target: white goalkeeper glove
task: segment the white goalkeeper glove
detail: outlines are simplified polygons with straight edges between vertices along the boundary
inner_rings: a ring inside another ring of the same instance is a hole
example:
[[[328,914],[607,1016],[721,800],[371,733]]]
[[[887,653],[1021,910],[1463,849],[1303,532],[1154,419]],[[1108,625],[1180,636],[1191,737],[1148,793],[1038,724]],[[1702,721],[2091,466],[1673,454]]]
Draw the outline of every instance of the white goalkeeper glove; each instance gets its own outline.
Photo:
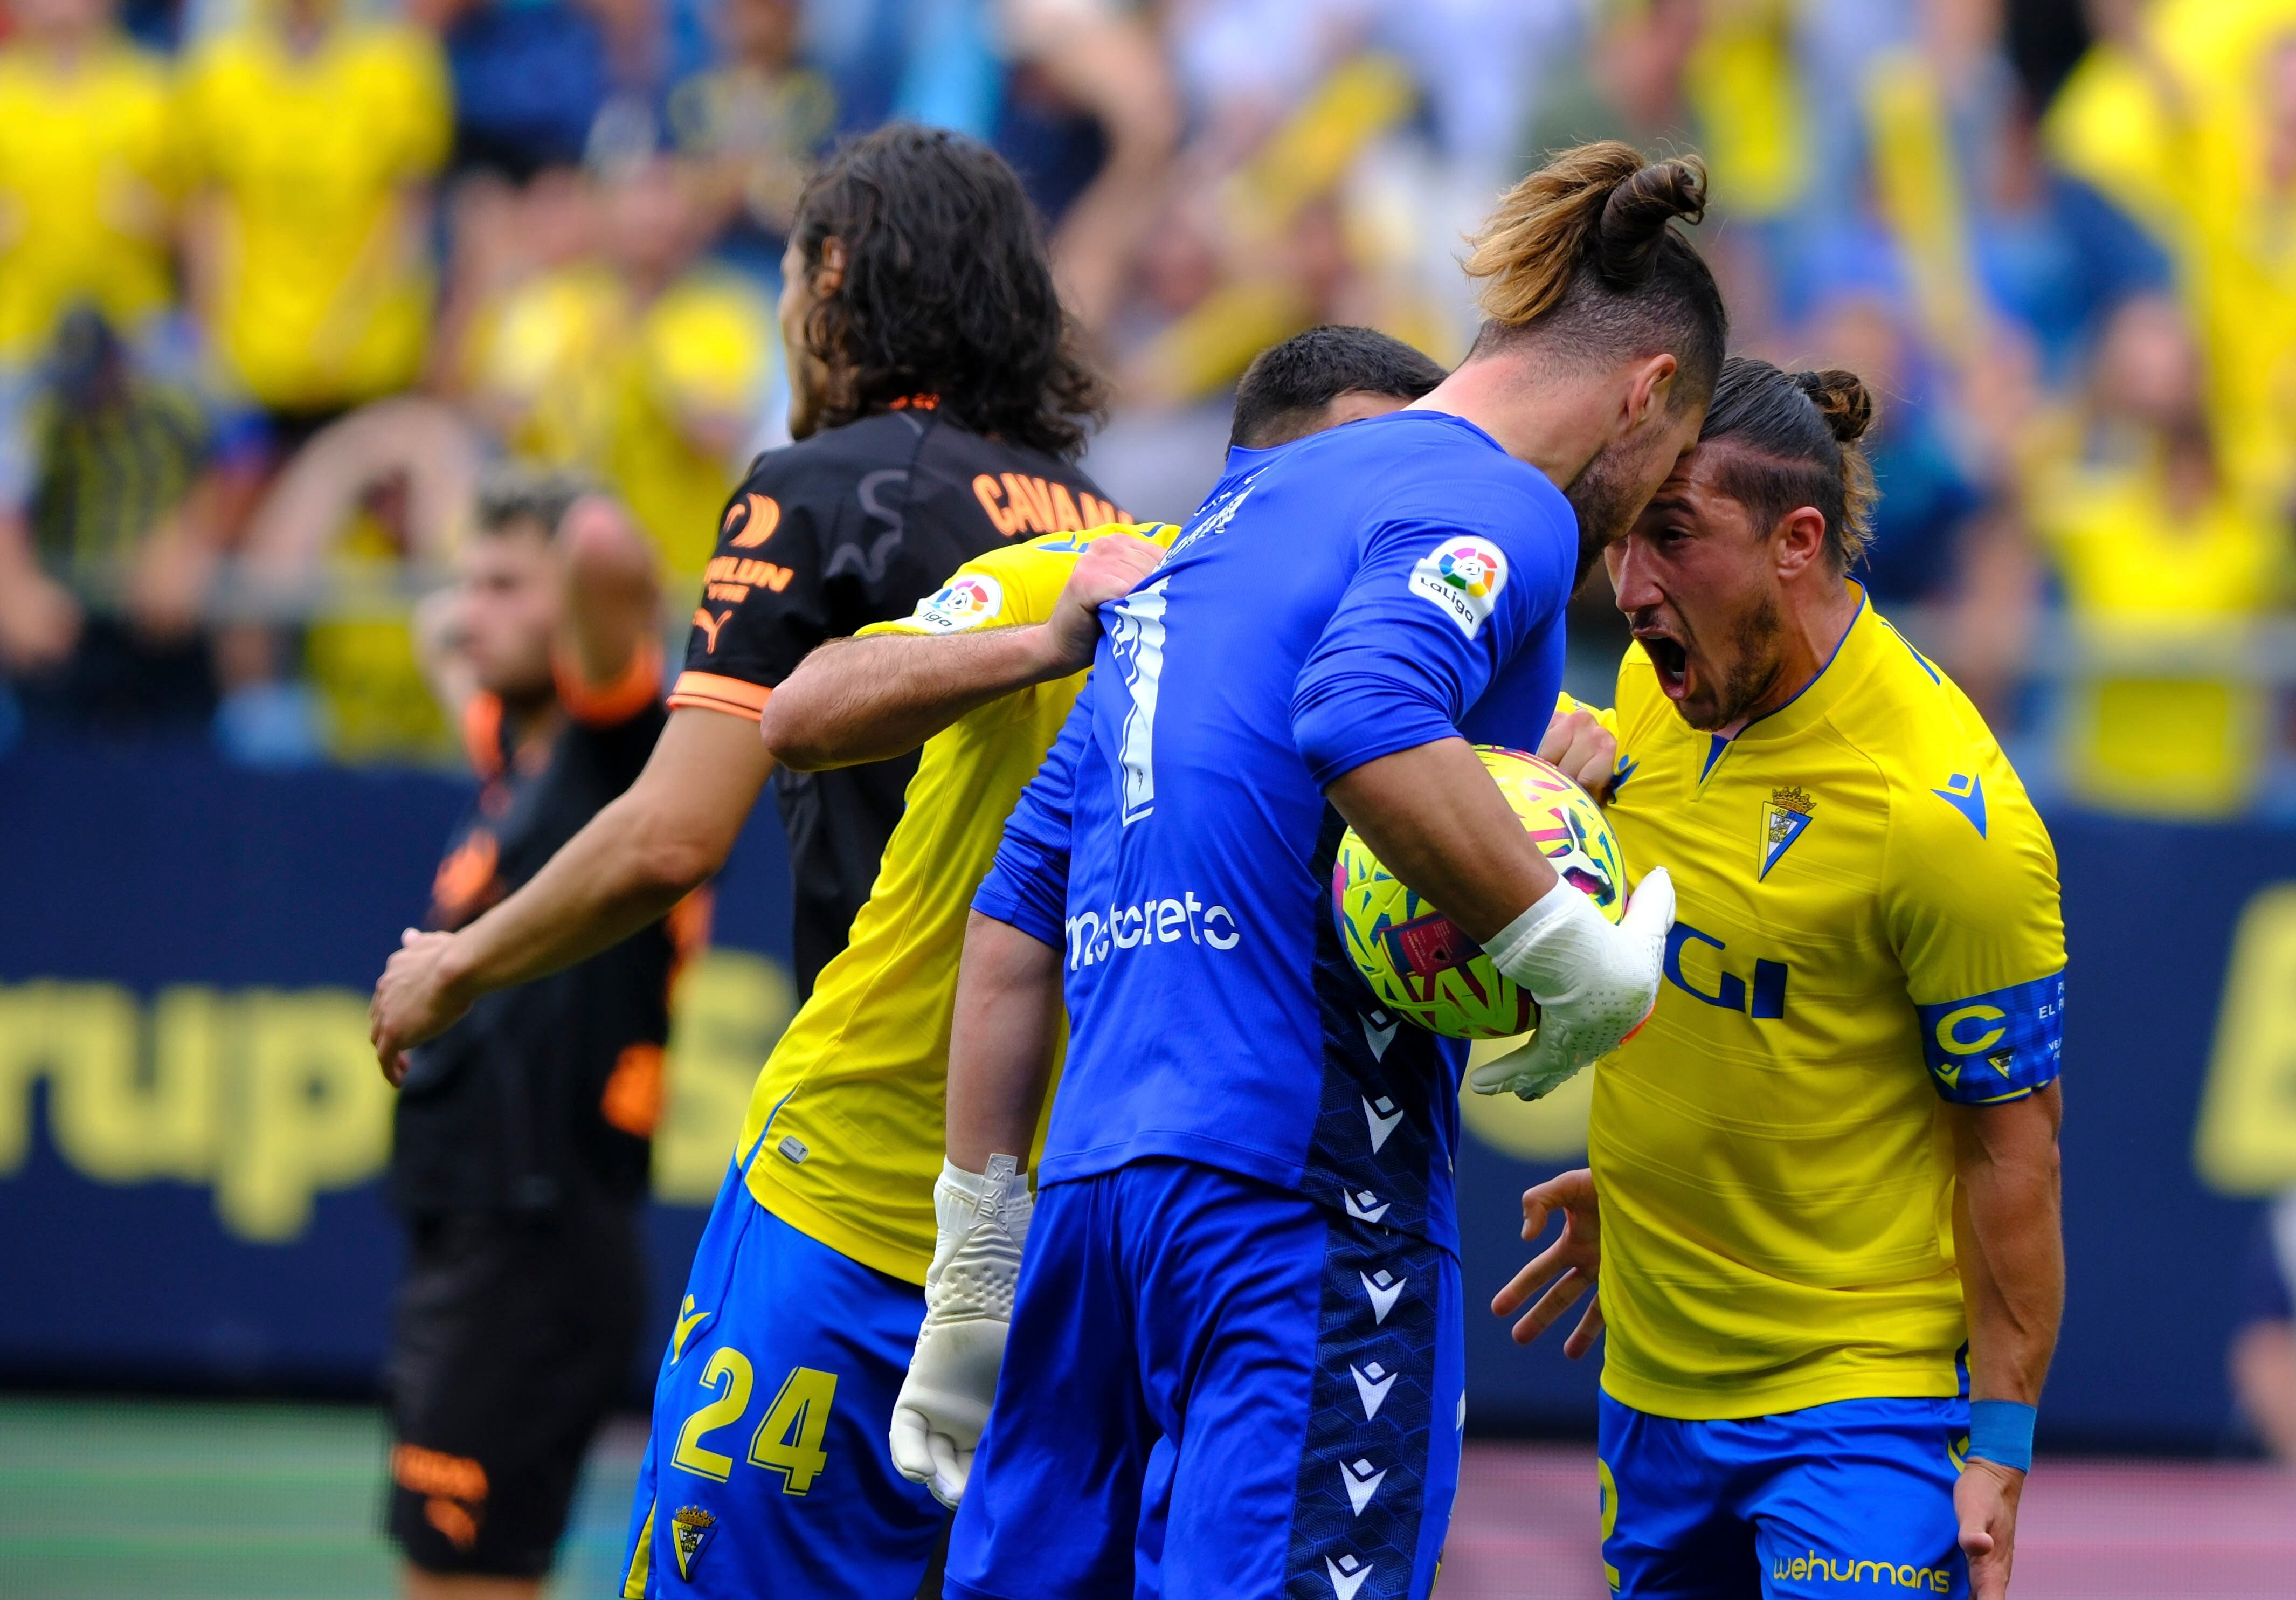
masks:
[[[973,1456],[993,1399],[1013,1310],[1015,1286],[1034,1202],[1013,1156],[991,1156],[986,1174],[974,1174],[947,1161],[934,1191],[939,1237],[925,1285],[926,1313],[892,1416],[890,1441],[892,1461],[906,1479],[927,1485],[939,1501],[955,1510],[963,1496]]]
[[[1527,1044],[1472,1071],[1468,1084],[1477,1093],[1491,1095],[1510,1089],[1524,1101],[1539,1099],[1611,1050],[1646,1019],[1655,1004],[1668,933],[1674,921],[1676,900],[1669,875],[1657,867],[1644,879],[1616,926],[1603,918],[1583,892],[1562,880],[1484,947],[1498,971],[1524,988],[1540,1005],[1540,1023]]]

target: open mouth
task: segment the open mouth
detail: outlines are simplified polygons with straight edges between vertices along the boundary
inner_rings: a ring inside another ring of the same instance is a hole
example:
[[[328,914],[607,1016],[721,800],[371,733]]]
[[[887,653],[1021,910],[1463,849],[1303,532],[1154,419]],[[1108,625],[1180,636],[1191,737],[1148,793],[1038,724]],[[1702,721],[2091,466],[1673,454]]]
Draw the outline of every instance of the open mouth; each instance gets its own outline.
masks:
[[[1671,636],[1658,633],[1636,635],[1654,666],[1661,687],[1670,699],[1680,701],[1686,690],[1687,653],[1685,647]]]

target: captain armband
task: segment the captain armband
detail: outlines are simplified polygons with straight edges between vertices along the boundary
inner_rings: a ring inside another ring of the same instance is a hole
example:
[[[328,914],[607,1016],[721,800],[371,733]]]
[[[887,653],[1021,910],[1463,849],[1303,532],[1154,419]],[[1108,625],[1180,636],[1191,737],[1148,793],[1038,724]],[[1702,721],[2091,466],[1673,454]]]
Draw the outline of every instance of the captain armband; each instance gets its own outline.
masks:
[[[1966,997],[1916,1006],[1925,1063],[1940,1097],[1956,1104],[1980,1105],[2024,1097],[2054,1081],[2061,1070],[2064,981],[2062,971],[2040,979]]]

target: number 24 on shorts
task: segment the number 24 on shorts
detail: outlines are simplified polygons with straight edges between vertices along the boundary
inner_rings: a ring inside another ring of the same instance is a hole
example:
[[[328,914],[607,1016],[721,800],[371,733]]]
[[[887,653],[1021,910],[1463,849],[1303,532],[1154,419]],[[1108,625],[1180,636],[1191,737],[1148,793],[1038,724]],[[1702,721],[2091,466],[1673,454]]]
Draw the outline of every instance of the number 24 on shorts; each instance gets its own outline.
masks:
[[[783,1493],[803,1497],[827,1462],[823,1445],[838,1382],[836,1374],[800,1366],[789,1373],[751,1439],[747,1457],[750,1464],[783,1475]],[[675,1466],[720,1482],[726,1481],[734,1465],[732,1456],[704,1447],[704,1437],[739,1420],[746,1411],[755,1382],[750,1358],[729,1346],[712,1354],[699,1380],[701,1387],[715,1392],[715,1397],[692,1414],[682,1427],[673,1457]]]

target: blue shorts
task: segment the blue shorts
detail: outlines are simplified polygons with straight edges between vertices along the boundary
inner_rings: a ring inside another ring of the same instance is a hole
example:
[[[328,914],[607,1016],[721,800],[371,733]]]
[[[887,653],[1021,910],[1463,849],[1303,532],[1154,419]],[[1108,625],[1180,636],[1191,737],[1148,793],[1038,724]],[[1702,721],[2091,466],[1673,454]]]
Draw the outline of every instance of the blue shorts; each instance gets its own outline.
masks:
[[[1457,1483],[1463,1415],[1464,1350],[1458,1262],[1440,1247],[1327,1210],[1300,1194],[1192,1162],[1157,1160],[1046,1187],[1038,1198],[996,1404],[952,1535],[946,1594],[952,1600],[1080,1600],[1086,1596],[1288,1596],[1367,1600],[1426,1596],[1433,1581]]]
[[[626,1600],[832,1594],[864,1600],[914,1600],[948,1518],[925,1489],[902,1479],[889,1461],[890,1419],[924,1311],[922,1289],[860,1264],[791,1227],[755,1202],[738,1162],[728,1173],[694,1257],[678,1322],[657,1382],[650,1439],[636,1489],[623,1592]]]
[[[1879,1593],[1966,1596],[1970,1588],[1952,1499],[1970,1425],[1966,1399],[1854,1399],[1741,1421],[1688,1422],[1658,1417],[1626,1407],[1604,1393],[1600,1401],[1599,1444],[1604,1559],[1613,1593],[1631,1600],[1833,1600]]]

